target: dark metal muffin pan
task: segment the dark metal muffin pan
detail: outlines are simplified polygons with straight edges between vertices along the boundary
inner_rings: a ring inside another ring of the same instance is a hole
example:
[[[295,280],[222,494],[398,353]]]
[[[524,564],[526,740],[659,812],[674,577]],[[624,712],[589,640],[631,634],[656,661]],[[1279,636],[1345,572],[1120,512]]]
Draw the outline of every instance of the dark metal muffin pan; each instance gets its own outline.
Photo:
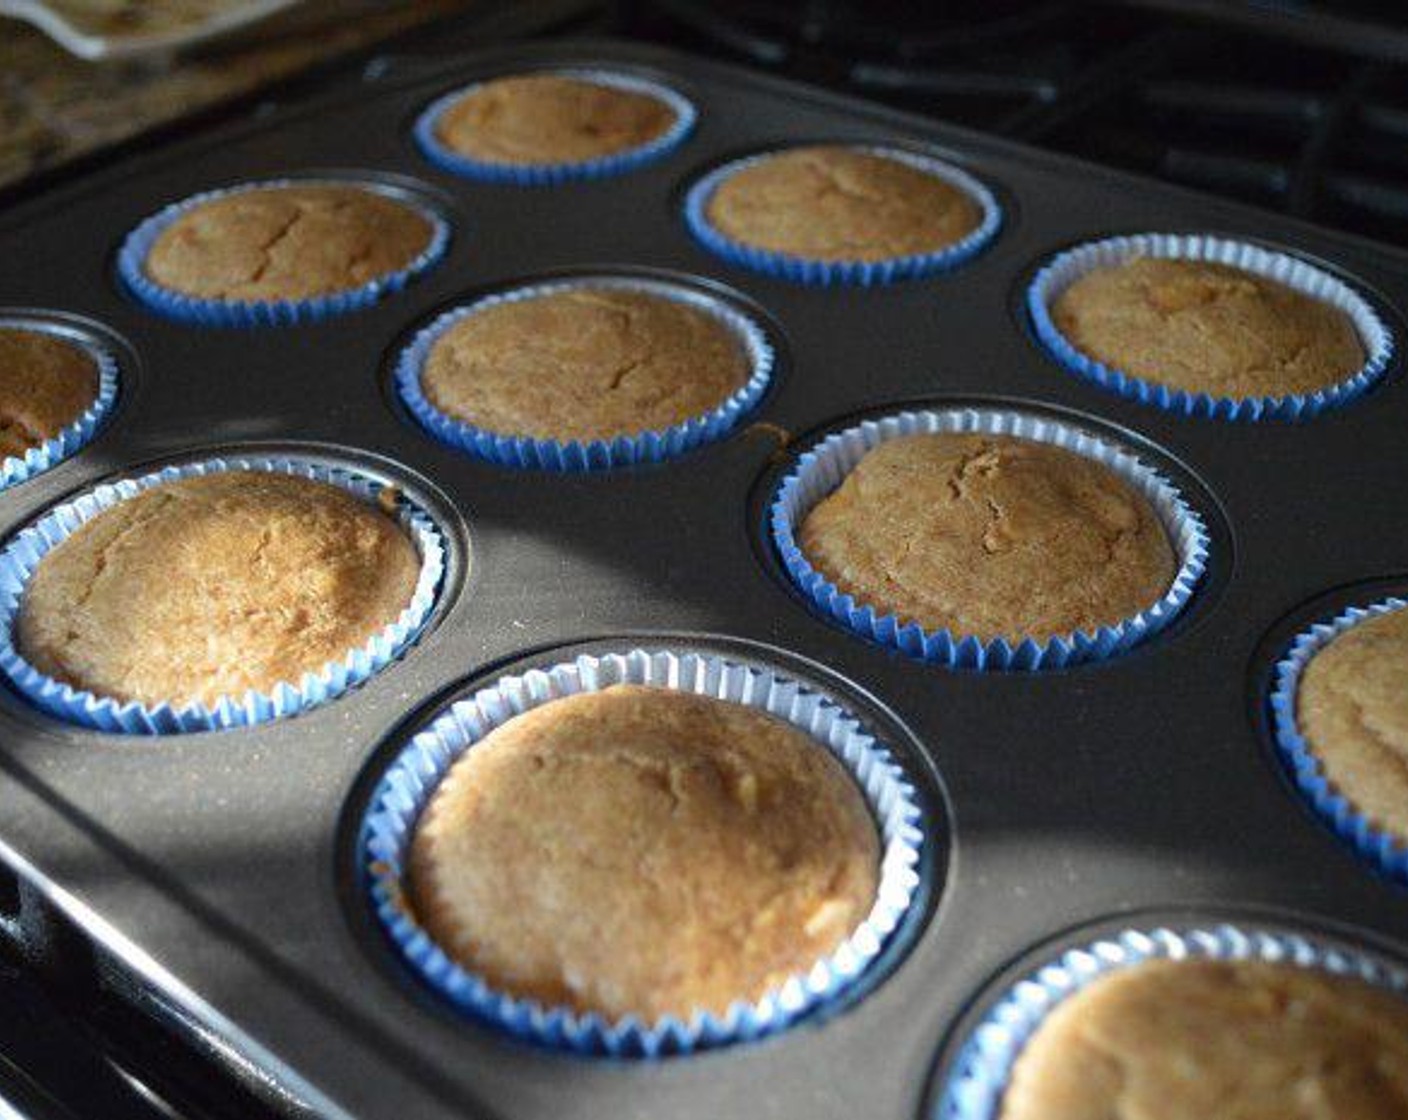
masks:
[[[1108,395],[1060,369],[1032,342],[1020,308],[1025,281],[1050,253],[1084,239],[1151,229],[1219,232],[1284,246],[1352,279],[1402,336],[1408,256],[1260,212],[689,57],[612,43],[564,43],[381,68],[358,93],[307,103],[120,161],[0,217],[0,304],[76,315],[121,339],[125,386],[112,422],[79,456],[0,496],[0,529],[9,534],[73,491],[162,460],[257,445],[345,458],[416,487],[455,545],[450,583],[431,627],[404,658],[340,701],[259,729],[143,740],[90,733],[51,721],[0,689],[0,857],[23,882],[25,904],[77,923],[136,987],[288,1112],[349,1116],[914,1118],[924,1113],[950,1032],[1003,971],[1067,929],[1154,911],[1272,913],[1279,921],[1360,931],[1391,952],[1408,953],[1405,895],[1373,876],[1303,807],[1277,767],[1260,710],[1269,664],[1308,604],[1350,582],[1408,586],[1408,392],[1399,366],[1359,402],[1303,425],[1182,419]],[[761,1043],[657,1062],[594,1061],[534,1047],[453,1015],[395,964],[353,880],[352,839],[369,783],[402,734],[465,684],[579,646],[702,645],[779,663],[855,702],[909,764],[933,813],[929,897],[860,998]],[[1048,409],[1129,444],[1177,480],[1214,529],[1210,573],[1181,619],[1154,640],[1110,662],[1038,674],[953,672],[868,645],[813,613],[787,582],[763,534],[763,513],[790,437],[803,442],[868,412],[968,399]],[[465,294],[559,270],[623,267],[719,283],[761,309],[779,348],[778,378],[747,426],[675,463],[587,476],[513,471],[434,444],[398,410],[387,382],[399,344],[438,311]],[[123,293],[112,271],[114,249],[137,222],[168,201],[235,181],[339,169],[406,178],[437,201],[455,227],[446,261],[375,308],[298,327],[241,331],[196,328],[157,317]],[[817,138],[911,144],[958,161],[998,191],[1007,219],[993,247],[952,274],[873,290],[803,288],[725,266],[692,241],[678,211],[687,184],[720,159],[771,145]],[[485,74],[564,63],[620,65],[665,78],[697,102],[697,133],[670,157],[621,178],[532,189],[470,183],[436,171],[418,155],[408,128],[435,94]]]

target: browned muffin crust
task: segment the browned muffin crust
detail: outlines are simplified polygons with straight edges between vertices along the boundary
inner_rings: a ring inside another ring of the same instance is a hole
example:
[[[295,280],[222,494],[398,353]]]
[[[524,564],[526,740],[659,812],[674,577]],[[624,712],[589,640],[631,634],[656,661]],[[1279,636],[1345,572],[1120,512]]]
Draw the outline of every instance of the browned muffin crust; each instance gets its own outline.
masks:
[[[1401,1120],[1408,1115],[1408,1002],[1357,979],[1283,964],[1187,960],[1149,962],[1107,974],[1061,1004],[1037,1031],[1016,1062],[1000,1120],[1197,1120]]]
[[[1051,310],[1054,324],[1079,351],[1109,367],[1177,389],[1231,400],[1313,393],[1351,377],[1362,367],[1367,357],[1352,320],[1338,308],[1262,276],[1220,264],[1198,261],[1140,257],[1116,266],[1096,270],[1078,279],[1057,298]]]
[[[660,138],[676,123],[676,111],[666,102],[644,93],[554,74],[532,74],[489,80],[451,104],[439,116],[434,126],[436,138],[451,151],[485,162],[527,166],[565,162],[579,162],[628,151]]]
[[[667,428],[715,409],[746,383],[752,371],[745,347],[733,330],[710,314],[678,300],[641,291],[576,288],[493,305],[464,318],[434,343],[420,378],[426,398],[444,414],[496,433],[547,439],[588,441]]]
[[[842,146],[798,147],[764,158],[724,178],[706,202],[705,217],[719,232],[742,244],[812,260],[872,262],[936,251],[952,245],[977,229],[983,216],[979,204],[965,192],[945,180],[899,160]]]
[[[100,513],[42,558],[25,591],[18,620],[18,651],[42,672],[97,695],[147,704],[205,702],[298,680],[351,651],[398,618],[412,598],[421,563],[409,535],[387,514],[336,486],[277,473],[247,470],[183,479],[153,487]]]
[[[1156,603],[1169,588],[1176,570],[1173,548],[1151,504],[1114,473],[1089,458],[1043,443],[1005,436],[937,434],[887,440],[865,455],[840,486],[805,517],[798,539],[804,555],[827,579],[862,602],[928,628],[1015,642],[1029,636],[1038,640],[1121,621]]]
[[[99,387],[99,373],[96,361],[79,346],[45,331],[0,326],[0,457],[21,456],[57,435],[78,418],[95,402]]]
[[[863,796],[835,757],[801,731],[752,708],[663,689],[620,686],[550,702],[502,725],[458,760],[431,801],[412,841],[409,865],[411,905],[431,936],[450,956],[502,992],[615,1018],[633,1013],[649,1020],[703,1010],[723,1013],[732,1001],[754,999],[832,952],[870,912],[878,882],[879,838]]]
[[[1408,845],[1408,610],[1400,609],[1362,621],[1333,638],[1308,663],[1301,679],[1296,700],[1298,728],[1331,784],[1372,824]]]
[[[376,191],[335,183],[247,189],[196,205],[179,217],[158,236],[143,266],[148,277],[165,288],[203,299],[262,301],[306,299],[356,289],[376,279],[409,266],[432,242],[433,224],[413,208]]]

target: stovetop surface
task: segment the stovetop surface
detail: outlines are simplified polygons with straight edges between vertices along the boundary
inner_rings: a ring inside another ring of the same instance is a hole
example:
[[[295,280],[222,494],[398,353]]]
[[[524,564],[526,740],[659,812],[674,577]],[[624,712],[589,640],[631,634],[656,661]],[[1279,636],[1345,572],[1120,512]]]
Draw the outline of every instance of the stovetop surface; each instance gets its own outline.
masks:
[[[612,34],[646,39],[758,66],[792,78],[838,88],[892,105],[1251,203],[1397,245],[1408,245],[1408,13],[1391,4],[1083,3],[1078,0],[949,5],[704,2],[700,0],[659,0],[619,6],[598,18]]]

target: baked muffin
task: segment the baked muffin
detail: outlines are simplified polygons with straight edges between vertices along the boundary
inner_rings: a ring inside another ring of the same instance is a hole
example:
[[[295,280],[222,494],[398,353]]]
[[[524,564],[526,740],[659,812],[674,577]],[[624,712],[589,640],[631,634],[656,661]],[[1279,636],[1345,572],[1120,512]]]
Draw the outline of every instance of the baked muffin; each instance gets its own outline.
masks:
[[[755,248],[819,262],[875,262],[935,252],[955,244],[978,228],[984,215],[980,204],[966,192],[942,178],[896,158],[846,146],[813,146],[795,148],[762,158],[723,178],[705,203],[704,217],[717,231],[733,241]]]
[[[827,749],[787,723],[745,706],[664,689],[618,686],[553,701],[514,718],[471,747],[453,766],[429,802],[410,844],[409,893],[413,909],[432,939],[452,958],[500,992],[609,1017],[686,1017],[704,1009],[721,1015],[735,1000],[753,1000],[831,953],[868,916],[879,876],[879,837],[860,789]]]
[[[645,291],[582,286],[498,303],[470,314],[450,327],[431,347],[420,376],[422,393],[437,410],[455,419],[498,434],[562,441],[589,441],[664,429],[715,410],[751,378],[751,360],[739,335],[718,318],[683,301]]]
[[[544,73],[499,78],[482,83],[448,105],[433,122],[433,137],[448,151],[480,162],[521,166],[578,163],[627,152],[660,139],[676,124],[677,111],[663,100],[642,92],[559,74]]]
[[[310,299],[358,289],[379,278],[409,267],[432,243],[435,231],[432,222],[416,209],[376,191],[350,185],[314,183],[263,187],[237,191],[194,205],[158,234],[142,267],[147,278],[165,289],[200,299],[251,302]]]
[[[76,344],[45,331],[0,326],[0,457],[22,457],[30,450],[41,445],[78,419],[96,400],[99,389],[99,369],[92,356]]]
[[[1408,610],[1399,609],[1367,619],[1339,633],[1313,656],[1303,671],[1296,697],[1296,724],[1330,783],[1377,828],[1408,844]]]
[[[273,472],[243,470],[186,478],[154,486],[99,513],[41,559],[20,603],[17,646],[22,656],[43,673],[100,697],[178,707],[254,690],[266,693],[344,656],[396,620],[412,599],[421,566],[415,544],[392,516],[336,486]]]
[[[1013,437],[976,434],[922,434],[887,440],[868,452],[832,494],[817,504],[804,519],[797,541],[806,558],[825,578],[864,604],[929,629],[1017,643],[1113,625],[1155,604],[1168,591],[1177,570],[1174,552],[1165,529],[1149,502],[1109,469],[1085,457],[1048,444]]]
[[[1076,280],[1058,296],[1050,310],[1054,325],[1077,350],[1108,367],[1177,390],[1233,400],[1312,394],[1350,378],[1366,363],[1366,353],[1352,320],[1338,308],[1255,273],[1206,261],[1137,257],[1122,264],[1095,270]]]
[[[1160,960],[1108,973],[1058,1006],[1035,1033],[1016,1062],[1000,1115],[1001,1120],[1091,1120],[1108,1117],[1147,1120],[1399,1120],[1408,1115],[1408,1003],[1361,980],[1289,965],[1246,961]]]

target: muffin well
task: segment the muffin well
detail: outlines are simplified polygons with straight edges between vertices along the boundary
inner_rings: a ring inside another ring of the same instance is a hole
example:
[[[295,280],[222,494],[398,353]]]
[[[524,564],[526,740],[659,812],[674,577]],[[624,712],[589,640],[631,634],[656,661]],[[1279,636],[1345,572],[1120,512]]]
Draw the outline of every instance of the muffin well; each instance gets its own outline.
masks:
[[[379,192],[350,185],[309,183],[239,190],[200,202],[179,216],[157,236],[142,266],[146,278],[169,291],[204,300],[254,302],[306,300],[353,290],[410,266],[431,246],[436,231],[431,221],[416,209]]]
[[[648,93],[564,75],[545,73],[496,78],[477,86],[447,106],[434,122],[433,137],[450,152],[486,163],[526,166],[581,162],[626,152],[662,138],[677,121],[675,108]]]
[[[1328,780],[1371,824],[1408,846],[1408,610],[1399,609],[1365,619],[1338,634],[1312,657],[1303,671],[1296,697],[1296,722],[1304,740]]]
[[[1078,351],[1108,367],[1174,389],[1234,400],[1313,394],[1352,377],[1366,362],[1366,353],[1352,320],[1337,307],[1253,272],[1202,260],[1137,257],[1124,263],[1094,270],[1076,280],[1055,299],[1050,312],[1055,326]]]
[[[755,248],[820,262],[877,262],[939,251],[955,244],[979,228],[984,214],[978,201],[954,184],[901,159],[866,150],[841,146],[814,146],[785,150],[759,159],[724,177],[707,201],[704,212],[707,221],[728,239]]]
[[[92,356],[76,344],[46,331],[0,326],[0,456],[21,456],[56,436],[95,403],[99,389],[99,369]]]
[[[634,1015],[649,1021],[707,1010],[721,1016],[735,1000],[752,1001],[832,952],[869,915],[878,883],[879,837],[863,796],[846,770],[822,745],[783,721],[742,705],[659,688],[621,685],[552,701],[514,718],[471,747],[453,766],[433,796],[412,838],[409,865],[411,904],[422,925],[447,954],[502,993],[613,1018]]]
[[[444,415],[496,434],[563,441],[607,440],[670,427],[716,409],[748,381],[752,373],[748,352],[735,331],[715,316],[683,301],[652,292],[584,285],[498,302],[468,314],[446,330],[432,345],[419,379],[426,399]]]
[[[1201,1120],[1234,1116],[1241,1120],[1289,1120],[1294,1117],[1342,1120],[1399,1120],[1408,1114],[1408,1002],[1358,979],[1309,968],[1255,961],[1159,960],[1108,973],[1060,1004],[1037,1030],[1017,1060],[999,1120],[1091,1120],[1096,1117],[1137,1117],[1141,1120]]]
[[[862,603],[928,629],[1018,643],[1114,625],[1158,603],[1172,582],[1178,566],[1169,536],[1150,502],[1107,467],[1081,455],[1045,443],[1008,436],[948,433],[912,435],[885,441],[867,453],[833,493],[814,506],[801,525],[798,542],[809,563],[827,579]]]
[[[104,698],[178,707],[256,691],[267,693],[342,658],[396,620],[412,599],[420,568],[417,548],[389,514],[334,485],[269,471],[233,470],[158,484],[95,515],[41,559],[22,595],[17,626],[17,649],[39,672]]]

